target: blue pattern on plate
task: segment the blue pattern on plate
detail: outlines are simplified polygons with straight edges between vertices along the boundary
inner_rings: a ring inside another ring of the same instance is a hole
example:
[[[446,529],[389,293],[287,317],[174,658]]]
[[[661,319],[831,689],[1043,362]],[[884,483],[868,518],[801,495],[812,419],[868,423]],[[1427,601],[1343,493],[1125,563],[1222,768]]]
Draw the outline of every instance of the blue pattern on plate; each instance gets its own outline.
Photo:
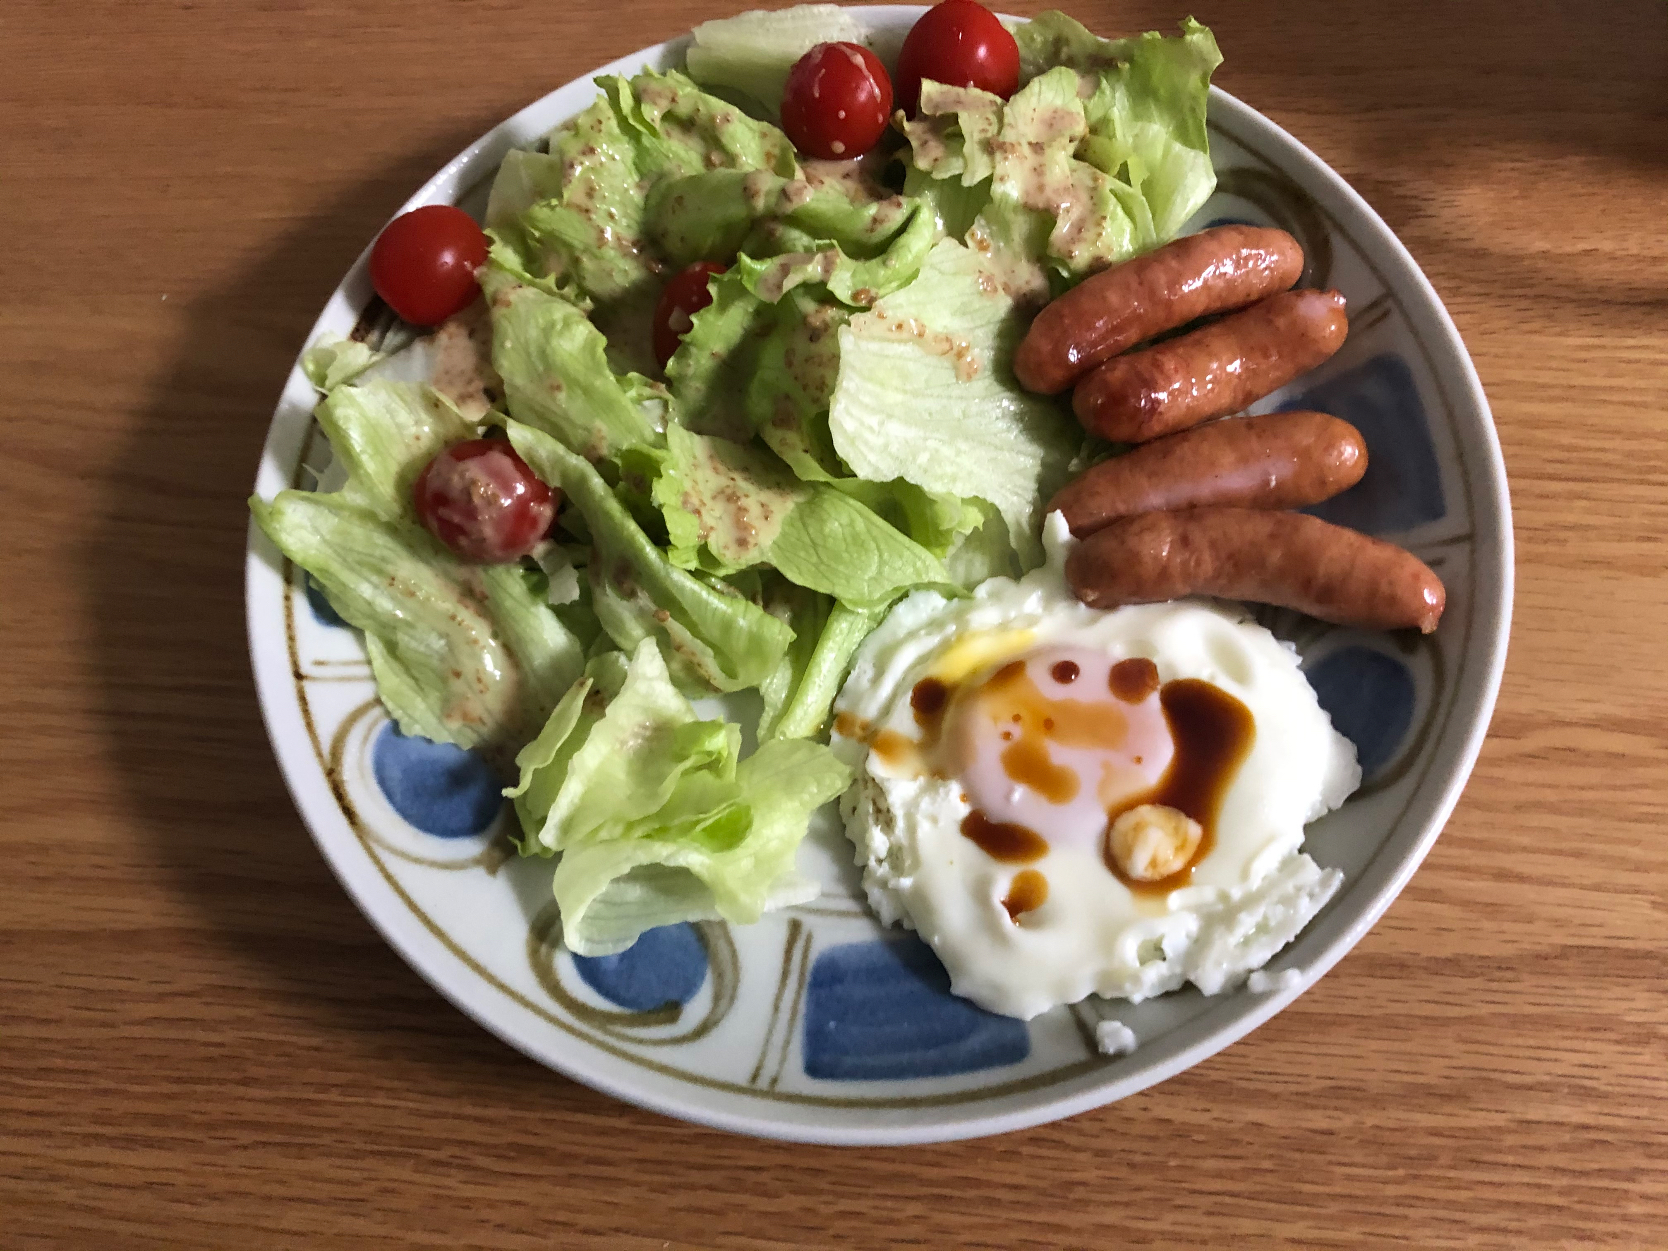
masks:
[[[831,947],[816,958],[807,985],[803,1042],[804,1070],[810,1077],[832,1080],[897,1080],[945,1076],[1016,1063],[1030,1055],[1030,1037],[1024,1022],[990,1013],[949,993],[949,977],[927,944],[913,937],[898,941],[867,941]]]
[[[1214,229],[1219,227],[1232,225],[1241,226],[1264,226],[1265,223],[1253,221],[1246,218],[1223,216],[1210,220],[1203,229]]]
[[[599,957],[573,956],[573,964],[580,977],[597,993],[628,1011],[645,1012],[686,1003],[695,996],[708,975],[707,953],[692,924],[685,923],[652,929],[641,934],[632,947],[615,955]]]
[[[1337,730],[1355,743],[1365,779],[1390,760],[1412,724],[1415,698],[1415,682],[1407,667],[1395,657],[1367,647],[1350,646],[1327,656],[1305,672],[1323,708],[1329,713]]]
[[[490,826],[502,806],[501,784],[484,759],[455,745],[402,735],[393,723],[387,723],[372,747],[372,769],[379,787],[397,813],[418,830],[443,838],[458,838],[479,834]]]
[[[1310,409],[1329,413],[1351,423],[1362,435],[1368,448],[1368,467],[1361,481],[1349,490],[1306,511],[1328,521],[1371,534],[1398,533],[1442,518],[1446,512],[1439,468],[1423,404],[1410,369],[1398,355],[1380,354],[1290,399],[1281,409]]]

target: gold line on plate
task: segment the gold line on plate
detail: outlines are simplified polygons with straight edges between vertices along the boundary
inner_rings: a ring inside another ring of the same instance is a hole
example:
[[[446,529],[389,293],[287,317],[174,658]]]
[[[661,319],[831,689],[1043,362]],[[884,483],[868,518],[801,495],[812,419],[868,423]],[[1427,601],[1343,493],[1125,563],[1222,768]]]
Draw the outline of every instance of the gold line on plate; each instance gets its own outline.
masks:
[[[787,928],[778,982],[766,1031],[761,1043],[759,1056],[754,1068],[748,1079],[748,1085],[756,1085],[761,1077],[776,1029],[797,943],[804,926],[797,917],[791,917]]]
[[[807,929],[800,951],[794,996],[782,1037],[780,1057],[767,1089],[775,1090],[784,1074],[792,1047],[793,1036],[798,1024],[809,972],[813,939],[812,933]]]

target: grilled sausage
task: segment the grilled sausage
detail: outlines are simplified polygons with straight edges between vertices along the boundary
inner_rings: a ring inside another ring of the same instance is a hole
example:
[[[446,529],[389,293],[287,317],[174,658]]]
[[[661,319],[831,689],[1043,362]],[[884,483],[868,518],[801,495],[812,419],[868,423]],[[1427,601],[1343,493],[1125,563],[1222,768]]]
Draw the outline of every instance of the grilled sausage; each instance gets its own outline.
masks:
[[[1033,391],[1055,395],[1096,365],[1156,335],[1203,316],[1245,306],[1268,295],[1288,289],[1297,281],[1303,266],[1302,249],[1290,234],[1277,230],[1231,224],[1187,236],[1090,277],[1043,309],[1015,354],[1014,369],[1021,384]]]
[[[1323,413],[1296,411],[1254,416],[1229,418],[1156,439],[1090,468],[1062,489],[1047,507],[1064,513],[1074,535],[1081,537],[1119,517],[1147,512],[1219,505],[1267,509],[1297,508],[1326,500],[1358,482],[1367,468],[1366,446],[1358,431],[1348,423]]]
[[[1298,290],[1279,294],[1185,335],[1105,362],[1076,385],[1073,408],[1086,430],[1112,441],[1141,442],[1238,411],[1329,358],[1342,344],[1348,331],[1344,297],[1337,291]]]
[[[1103,609],[1201,594],[1288,607],[1336,624],[1372,629],[1415,627],[1428,634],[1436,628],[1445,604],[1445,589],[1435,574],[1412,554],[1393,545],[1303,514],[1222,507],[1142,514],[1113,521],[1074,547],[1067,559],[1066,576],[1076,596],[1089,606]]]

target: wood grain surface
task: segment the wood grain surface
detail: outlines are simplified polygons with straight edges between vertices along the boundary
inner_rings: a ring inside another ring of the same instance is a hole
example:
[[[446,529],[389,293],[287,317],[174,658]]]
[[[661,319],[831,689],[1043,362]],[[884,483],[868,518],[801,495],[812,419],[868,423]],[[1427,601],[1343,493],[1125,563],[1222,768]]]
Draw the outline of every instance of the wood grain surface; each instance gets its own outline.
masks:
[[[260,724],[245,656],[241,582],[246,495],[278,387],[326,295],[385,218],[439,164],[505,115],[588,68],[726,11],[722,1],[617,0],[607,5],[287,0],[8,0],[0,9],[0,625],[0,840],[0,1248],[715,1247],[1668,1247],[1668,11],[1655,0],[1360,4],[1200,0],[1228,58],[1217,81],[1292,131],[1366,195],[1425,268],[1465,336],[1495,410],[1516,508],[1518,589],[1510,660],[1490,738],[1446,833],[1407,891],[1354,953],[1282,1015],[1221,1055],[1146,1093],[1064,1123],[966,1145],[866,1151],[763,1144],[617,1105],[526,1060],[453,1010],[383,945],[332,878],[288,802]],[[1082,2],[1074,12],[1107,34],[1169,25],[1188,10],[1152,0]]]

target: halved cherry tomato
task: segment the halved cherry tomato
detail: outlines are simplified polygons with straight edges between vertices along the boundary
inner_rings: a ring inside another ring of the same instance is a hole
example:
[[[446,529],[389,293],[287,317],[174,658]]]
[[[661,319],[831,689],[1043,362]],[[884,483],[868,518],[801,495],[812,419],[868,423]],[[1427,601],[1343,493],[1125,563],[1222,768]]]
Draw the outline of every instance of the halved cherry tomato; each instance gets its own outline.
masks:
[[[713,303],[708,281],[711,277],[725,272],[726,266],[712,262],[702,261],[690,265],[672,278],[663,290],[656,307],[653,322],[653,349],[663,369],[678,347],[683,335],[691,328],[693,315]]]
[[[1019,57],[1016,41],[993,13],[974,0],[944,0],[927,11],[912,27],[899,54],[895,86],[899,105],[911,118],[917,113],[922,79],[928,79],[952,86],[976,87],[1007,99],[1018,87]]]
[[[854,43],[832,42],[815,45],[794,64],[786,80],[781,108],[782,128],[799,151],[822,159],[850,159],[862,155],[874,146],[886,129],[894,101],[891,81],[881,61],[868,49]]]
[[[384,229],[374,244],[370,260],[370,275],[375,292],[404,320],[418,326],[435,326],[468,306],[478,294],[474,271],[486,262],[488,247],[484,233],[468,214],[450,205],[429,205],[399,216]]]
[[[414,484],[414,505],[420,522],[456,555],[474,564],[509,563],[529,553],[548,534],[561,497],[537,477],[508,442],[501,439],[476,439],[454,444],[439,452],[422,471]]]

